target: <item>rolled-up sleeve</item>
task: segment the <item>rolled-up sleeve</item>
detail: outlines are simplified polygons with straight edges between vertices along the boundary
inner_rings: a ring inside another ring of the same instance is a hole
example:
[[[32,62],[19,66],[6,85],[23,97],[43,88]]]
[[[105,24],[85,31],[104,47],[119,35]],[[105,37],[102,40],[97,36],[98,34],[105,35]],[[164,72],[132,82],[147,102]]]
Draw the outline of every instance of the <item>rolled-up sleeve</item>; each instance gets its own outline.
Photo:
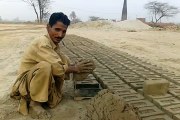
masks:
[[[39,46],[39,48],[36,53],[37,55],[36,61],[38,62],[42,61],[46,61],[50,63],[52,66],[52,71],[53,75],[57,76],[61,76],[66,74],[65,73],[68,68],[68,64],[64,63],[63,62],[59,55],[49,46],[47,45],[43,45]]]

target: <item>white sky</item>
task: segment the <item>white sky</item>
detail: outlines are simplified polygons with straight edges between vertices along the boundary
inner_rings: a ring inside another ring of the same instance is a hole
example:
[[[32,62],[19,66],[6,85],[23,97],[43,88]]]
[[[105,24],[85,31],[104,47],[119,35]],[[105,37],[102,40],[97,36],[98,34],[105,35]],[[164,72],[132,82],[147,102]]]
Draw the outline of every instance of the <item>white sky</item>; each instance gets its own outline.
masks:
[[[96,16],[109,19],[120,19],[121,17],[123,2],[123,0],[52,0],[53,2],[51,3],[50,10],[51,13],[60,11],[63,12],[69,16],[69,14],[73,11],[75,11],[76,15],[83,21],[88,20],[89,16]],[[0,16],[4,19],[10,20],[14,19],[18,17],[21,20],[35,20],[36,18],[33,8],[26,3],[22,2],[22,0],[0,0]],[[132,20],[136,18],[137,17],[144,17],[148,19],[150,19],[150,15],[148,13],[144,8],[144,5],[148,2],[154,0],[127,0],[128,8],[128,19]],[[156,0],[162,2],[166,2],[179,8],[180,8],[180,0]],[[173,22],[180,23],[180,14],[179,14],[175,17],[170,19],[165,19],[167,18],[163,19],[168,22]]]

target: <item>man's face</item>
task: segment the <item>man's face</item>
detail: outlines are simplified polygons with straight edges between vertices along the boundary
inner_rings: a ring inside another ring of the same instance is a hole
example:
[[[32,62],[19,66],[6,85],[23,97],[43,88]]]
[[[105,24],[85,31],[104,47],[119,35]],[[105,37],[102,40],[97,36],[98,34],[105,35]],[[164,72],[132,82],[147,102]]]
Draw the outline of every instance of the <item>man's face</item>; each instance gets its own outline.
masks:
[[[52,40],[56,45],[65,37],[67,29],[67,26],[62,23],[63,22],[57,21],[56,24],[55,23],[52,27],[49,25],[47,25],[47,30],[49,34],[49,35]]]

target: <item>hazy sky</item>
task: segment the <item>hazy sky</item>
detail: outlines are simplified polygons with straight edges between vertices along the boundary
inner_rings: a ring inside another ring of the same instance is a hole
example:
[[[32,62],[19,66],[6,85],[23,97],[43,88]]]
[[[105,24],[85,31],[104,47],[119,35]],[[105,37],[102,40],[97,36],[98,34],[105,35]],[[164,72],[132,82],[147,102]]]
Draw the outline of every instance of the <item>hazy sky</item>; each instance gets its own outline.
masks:
[[[80,19],[84,20],[88,20],[89,16],[96,16],[109,19],[120,19],[121,17],[121,13],[123,4],[123,0],[53,0],[50,7],[50,13],[59,11],[63,12],[69,16],[69,15],[73,10]],[[11,20],[18,17],[19,19],[24,20],[35,20],[36,18],[35,14],[32,7],[25,3],[20,0],[0,0],[0,15],[2,19],[6,19]],[[145,4],[150,1],[154,1],[152,0],[127,0],[128,8],[128,19],[132,20],[136,18],[137,17],[144,17],[148,19],[150,19],[150,15],[148,13],[144,8],[144,4]],[[179,8],[180,8],[180,0],[156,0],[162,2],[166,2]],[[175,17],[170,19],[166,19],[166,18],[163,20],[170,22],[176,22],[180,23],[180,14],[179,14]]]

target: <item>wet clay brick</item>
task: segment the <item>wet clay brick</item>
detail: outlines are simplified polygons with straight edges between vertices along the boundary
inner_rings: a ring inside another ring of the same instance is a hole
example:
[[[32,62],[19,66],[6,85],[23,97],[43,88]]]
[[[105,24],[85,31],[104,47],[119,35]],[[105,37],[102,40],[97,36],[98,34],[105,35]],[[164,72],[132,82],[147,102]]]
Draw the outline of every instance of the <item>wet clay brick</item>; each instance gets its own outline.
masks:
[[[108,85],[108,87],[110,90],[123,89],[130,89],[130,87],[126,84],[120,84],[116,85]]]
[[[177,114],[173,116],[173,119],[176,120],[180,120],[180,114]]]
[[[177,105],[166,106],[168,107],[163,107],[163,108],[166,112],[167,113],[171,116],[176,115],[174,114],[179,114],[180,112],[180,104],[175,104]]]
[[[169,83],[170,85],[169,81],[165,80],[148,80],[144,82],[144,84],[143,88],[144,94],[149,95],[165,95],[167,92],[169,88]]]
[[[143,87],[144,82],[137,82],[135,83],[130,83],[130,84],[135,90],[140,89]]]
[[[155,115],[157,116],[152,116],[143,118],[142,120],[174,120],[167,115]],[[178,120],[179,120],[179,119],[178,118]]]
[[[180,100],[174,97],[170,97],[170,98],[156,99],[153,100],[154,103],[161,108],[163,106],[167,106],[176,104],[180,104]]]
[[[176,89],[180,89],[180,86],[173,83],[170,83],[169,89],[171,90]]]
[[[140,82],[144,82],[145,79],[138,77],[126,78],[125,76],[124,80],[128,83],[133,83]]]
[[[158,108],[154,106],[155,107],[147,107],[139,108],[139,114],[141,117],[142,118],[156,115],[161,115],[165,113]]]
[[[119,90],[112,90],[119,95],[126,95],[137,94],[137,92],[135,90],[131,89],[123,89]]]
[[[142,95],[139,94],[131,94],[131,95],[119,95],[120,97],[122,97],[126,102],[129,102],[129,101],[136,101],[136,100],[141,100],[145,98]],[[118,94],[117,94],[118,95]]]
[[[124,84],[124,82],[120,80],[112,80],[110,81],[103,81],[104,84],[109,85]]]
[[[155,95],[157,96],[151,95],[145,95],[145,96],[148,100],[153,101],[155,99],[162,99],[172,97],[172,95],[170,94],[166,94],[164,95]]]
[[[136,101],[133,101],[127,102],[134,106],[138,108],[144,107],[148,107],[153,106],[155,105],[147,100],[140,100]]]
[[[168,93],[170,93],[174,96],[180,96],[180,89],[172,89],[168,91],[170,92]]]

